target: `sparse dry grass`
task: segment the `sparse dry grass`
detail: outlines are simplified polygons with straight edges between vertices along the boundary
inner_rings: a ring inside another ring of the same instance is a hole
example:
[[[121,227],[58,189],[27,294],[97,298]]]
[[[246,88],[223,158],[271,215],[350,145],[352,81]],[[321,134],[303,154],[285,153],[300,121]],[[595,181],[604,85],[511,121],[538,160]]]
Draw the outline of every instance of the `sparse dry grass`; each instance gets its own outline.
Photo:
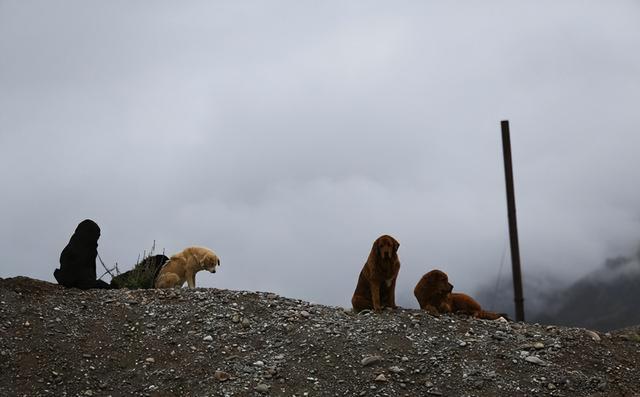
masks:
[[[118,267],[116,266],[117,275],[112,278],[111,285],[117,288],[144,289],[153,288],[154,281],[158,268],[161,264],[157,263],[159,259],[158,254],[155,254],[156,245],[154,240],[152,247],[148,252],[145,250],[142,255],[142,261],[139,256],[133,269],[120,274]],[[161,255],[164,256],[164,249]]]

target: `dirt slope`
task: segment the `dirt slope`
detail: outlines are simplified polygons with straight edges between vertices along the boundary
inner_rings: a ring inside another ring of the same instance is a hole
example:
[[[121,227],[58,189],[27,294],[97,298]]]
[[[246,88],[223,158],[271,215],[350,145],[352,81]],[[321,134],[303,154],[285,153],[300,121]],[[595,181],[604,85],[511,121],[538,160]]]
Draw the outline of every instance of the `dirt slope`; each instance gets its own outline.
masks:
[[[48,283],[22,277],[0,280],[0,396],[250,396],[525,396],[542,395],[569,396],[640,396],[640,337],[634,328],[608,334],[597,334],[584,329],[478,320],[455,316],[434,317],[414,309],[355,315],[343,309],[283,298],[274,294],[207,289],[184,290],[70,290]]]

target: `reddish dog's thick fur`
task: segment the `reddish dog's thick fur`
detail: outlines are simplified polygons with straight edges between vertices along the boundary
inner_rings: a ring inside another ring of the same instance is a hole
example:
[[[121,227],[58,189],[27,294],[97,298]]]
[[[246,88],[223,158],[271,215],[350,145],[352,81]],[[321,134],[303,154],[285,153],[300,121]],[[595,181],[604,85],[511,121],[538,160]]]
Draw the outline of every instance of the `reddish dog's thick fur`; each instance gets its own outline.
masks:
[[[395,299],[395,290],[396,280],[400,266],[400,262],[397,253],[400,244],[392,237],[388,235],[384,235],[375,240],[368,258],[363,268],[360,273],[357,285],[352,298],[353,311],[358,312],[367,309],[372,309],[378,312],[385,307],[396,308]]]
[[[414,294],[419,303],[421,309],[425,310],[432,314],[447,313],[452,311],[448,299],[453,287],[448,281],[448,277],[444,272],[437,270],[433,270],[423,275],[414,289]]]
[[[446,313],[451,313],[464,314],[478,318],[494,320],[503,316],[497,313],[482,310],[481,305],[468,295],[461,293],[452,293],[453,286],[449,283],[447,274],[439,270],[432,270],[421,277],[414,290],[414,294],[420,305],[421,309],[425,310],[432,314],[436,315]]]

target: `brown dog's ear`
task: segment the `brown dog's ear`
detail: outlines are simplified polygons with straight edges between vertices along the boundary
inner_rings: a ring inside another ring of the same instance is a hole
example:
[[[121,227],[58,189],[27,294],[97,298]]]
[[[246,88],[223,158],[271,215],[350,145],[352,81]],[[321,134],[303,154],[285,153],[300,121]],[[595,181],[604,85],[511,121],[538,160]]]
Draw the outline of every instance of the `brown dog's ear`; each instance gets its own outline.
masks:
[[[379,246],[379,239],[376,239],[373,243],[371,251],[375,253],[376,255],[380,255]]]
[[[397,251],[399,247],[400,244],[399,243],[396,239],[390,236],[389,237],[393,243],[393,247],[394,251]]]

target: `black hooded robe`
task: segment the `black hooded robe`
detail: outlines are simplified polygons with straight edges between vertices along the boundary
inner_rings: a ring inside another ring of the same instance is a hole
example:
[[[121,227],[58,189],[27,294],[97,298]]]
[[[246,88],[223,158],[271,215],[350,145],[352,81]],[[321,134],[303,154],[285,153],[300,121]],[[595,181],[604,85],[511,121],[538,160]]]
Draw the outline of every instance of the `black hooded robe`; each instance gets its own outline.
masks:
[[[67,287],[73,287],[82,289],[97,288],[109,288],[108,284],[101,280],[96,280],[96,272],[97,242],[100,236],[100,228],[94,221],[87,219],[79,224],[66,247],[63,250],[60,256],[60,269],[55,269],[54,276],[60,285]]]

